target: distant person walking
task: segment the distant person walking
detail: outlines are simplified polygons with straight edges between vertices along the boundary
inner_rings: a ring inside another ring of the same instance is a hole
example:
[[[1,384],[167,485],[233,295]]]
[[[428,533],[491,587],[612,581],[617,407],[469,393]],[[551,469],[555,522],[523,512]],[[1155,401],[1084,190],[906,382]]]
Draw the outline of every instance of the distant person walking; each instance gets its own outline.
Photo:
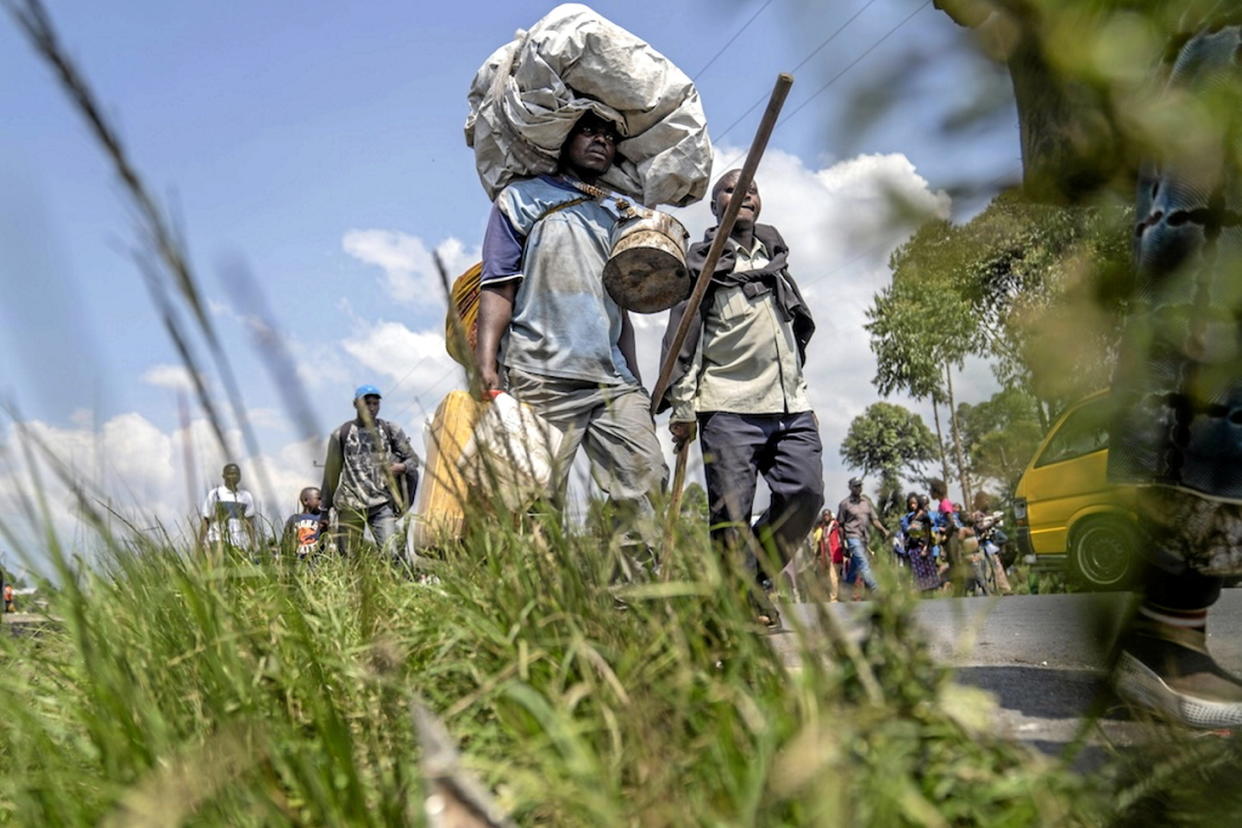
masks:
[[[907,559],[916,589],[927,594],[938,591],[942,585],[938,562],[940,552],[938,543],[939,529],[937,518],[927,507],[925,499],[912,492],[906,498],[906,511],[900,521],[904,540],[904,555]]]
[[[815,546],[818,564],[827,576],[829,587],[829,602],[839,602],[840,585],[844,577],[845,556],[840,524],[829,509],[824,509],[813,531],[812,539]]]
[[[300,511],[289,517],[285,524],[282,540],[282,551],[296,554],[299,559],[305,559],[318,550],[321,536],[327,525],[327,516],[320,509],[321,497],[320,488],[311,486],[301,490],[299,497]]]
[[[970,568],[964,554],[961,531],[963,527],[961,511],[948,497],[948,487],[945,481],[933,477],[928,483],[933,512],[942,537],[942,568],[947,574],[947,579],[951,586],[953,593],[959,597],[965,595],[971,575]]]
[[[239,487],[242,478],[239,466],[229,462],[222,470],[223,484],[209,491],[202,505],[201,512],[202,522],[197,540],[199,547],[205,542],[210,548],[219,548],[226,545],[239,549],[254,549],[258,546],[255,525],[256,510],[253,496],[249,491]]]
[[[363,385],[356,389],[354,397],[356,416],[333,431],[329,440],[322,486],[320,508],[325,516],[334,506],[337,512],[337,540],[340,553],[346,554],[359,543],[368,527],[377,546],[398,557],[393,547],[397,519],[409,506],[416,491],[418,476],[418,459],[404,431],[398,426],[379,417],[382,395],[375,385]]]
[[[853,478],[848,481],[849,495],[838,505],[837,518],[841,525],[845,541],[850,570],[846,582],[853,583],[860,578],[871,593],[878,591],[878,584],[873,574],[868,546],[869,532],[872,527],[881,532],[887,541],[891,534],[880,521],[873,503],[863,495],[863,484],[861,479]]]

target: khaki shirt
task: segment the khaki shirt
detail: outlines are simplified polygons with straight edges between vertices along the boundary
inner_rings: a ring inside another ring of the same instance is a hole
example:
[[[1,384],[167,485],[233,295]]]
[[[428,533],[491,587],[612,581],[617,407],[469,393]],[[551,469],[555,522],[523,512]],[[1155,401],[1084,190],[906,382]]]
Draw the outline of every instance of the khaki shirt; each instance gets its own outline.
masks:
[[[773,292],[769,291],[752,299],[746,296],[741,287],[716,286],[712,293],[712,305],[706,315],[703,334],[689,370],[670,388],[671,422],[695,421],[697,413],[719,411],[748,414],[798,413],[811,410],[792,326],[783,322]],[[760,269],[770,262],[769,253],[757,238],[751,251],[745,251],[734,239],[728,239],[736,253],[734,273]]]

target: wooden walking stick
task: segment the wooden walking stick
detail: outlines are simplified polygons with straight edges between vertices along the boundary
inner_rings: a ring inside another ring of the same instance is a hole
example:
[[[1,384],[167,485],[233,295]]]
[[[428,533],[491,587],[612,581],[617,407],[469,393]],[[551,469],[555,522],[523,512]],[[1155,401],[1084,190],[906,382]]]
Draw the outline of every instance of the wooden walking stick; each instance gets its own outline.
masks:
[[[698,311],[744,199],[733,197],[720,220],[716,234],[708,251],[702,269],[687,301],[686,307],[663,361],[651,398],[651,412],[653,416],[669,385],[672,372],[691,325],[698,319]],[[778,77],[734,188],[735,193],[747,193],[793,81],[793,76],[782,72]],[[670,544],[672,528],[680,505],[689,448],[688,439],[678,451],[670,501],[670,511],[665,533],[665,548]]]
[[[673,537],[673,530],[679,515],[687,464],[691,440],[686,439],[676,451],[676,463],[670,496],[667,507],[668,512],[664,529],[662,549],[667,552],[671,548]],[[666,581],[671,576],[671,570],[667,565],[662,567],[663,576]]]

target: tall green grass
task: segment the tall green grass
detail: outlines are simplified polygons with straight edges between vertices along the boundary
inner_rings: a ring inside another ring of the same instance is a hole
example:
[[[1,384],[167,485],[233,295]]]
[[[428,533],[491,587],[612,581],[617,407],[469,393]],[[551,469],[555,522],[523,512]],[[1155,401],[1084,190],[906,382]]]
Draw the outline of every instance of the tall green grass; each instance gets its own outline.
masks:
[[[875,606],[874,631],[861,645],[849,645],[827,617],[828,642],[799,630],[793,655],[782,656],[756,626],[731,569],[722,567],[695,526],[683,525],[660,578],[616,584],[618,546],[610,531],[566,527],[550,512],[517,527],[489,520],[435,565],[440,584],[424,585],[376,556],[256,565],[245,560],[219,561],[140,543],[116,544],[105,567],[79,572],[51,598],[58,622],[34,638],[5,641],[0,652],[0,817],[15,824],[402,824],[420,824],[423,790],[409,702],[420,698],[441,717],[463,751],[465,762],[520,824],[641,825],[1009,825],[1085,820],[1099,802],[1085,782],[1064,769],[994,735],[989,709],[933,662],[914,628],[904,597]]]
[[[931,657],[911,617],[913,597],[890,584],[885,600],[872,604],[869,634],[860,642],[846,636],[820,603],[813,631],[796,626],[791,645],[779,651],[755,623],[739,573],[709,550],[702,524],[684,520],[675,527],[658,575],[619,581],[625,548],[610,519],[568,527],[555,512],[476,521],[462,543],[447,545],[430,586],[373,554],[299,562],[210,558],[161,536],[114,535],[68,469],[42,447],[23,442],[76,495],[79,514],[94,525],[99,554],[90,567],[68,561],[50,528],[50,511],[36,480],[23,500],[59,576],[48,592],[52,622],[33,638],[0,638],[0,822],[19,825],[118,825],[421,824],[433,779],[419,763],[427,746],[416,734],[411,705],[420,702],[438,715],[462,752],[461,764],[518,823],[536,825],[985,825],[1098,824],[1157,812],[1188,825],[1212,811],[1210,792],[1237,767],[1236,742],[1166,747],[1159,763],[1139,764],[1115,792],[996,734],[992,707],[979,693],[958,687]],[[255,450],[231,367],[204,312],[195,275],[164,209],[154,201],[82,76],[65,53],[40,0],[0,0],[60,84],[112,164],[137,221],[138,261],[170,336],[197,383],[198,400],[226,448],[224,414],[198,378],[213,363],[228,392],[229,408]],[[303,398],[286,393],[291,418],[311,429]]]

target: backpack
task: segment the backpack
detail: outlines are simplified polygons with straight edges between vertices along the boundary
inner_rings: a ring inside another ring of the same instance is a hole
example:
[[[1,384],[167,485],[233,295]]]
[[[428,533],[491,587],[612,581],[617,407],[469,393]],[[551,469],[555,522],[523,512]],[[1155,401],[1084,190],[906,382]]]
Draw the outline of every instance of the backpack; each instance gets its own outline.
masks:
[[[399,516],[405,513],[411,506],[418,487],[419,479],[419,464],[416,455],[405,461],[406,467],[405,473],[396,479],[398,492],[389,491],[389,498],[395,513]],[[339,438],[343,449],[346,442],[356,426],[355,420],[349,420],[341,426]],[[378,425],[383,432],[390,448],[396,443],[388,421],[378,418]]]

